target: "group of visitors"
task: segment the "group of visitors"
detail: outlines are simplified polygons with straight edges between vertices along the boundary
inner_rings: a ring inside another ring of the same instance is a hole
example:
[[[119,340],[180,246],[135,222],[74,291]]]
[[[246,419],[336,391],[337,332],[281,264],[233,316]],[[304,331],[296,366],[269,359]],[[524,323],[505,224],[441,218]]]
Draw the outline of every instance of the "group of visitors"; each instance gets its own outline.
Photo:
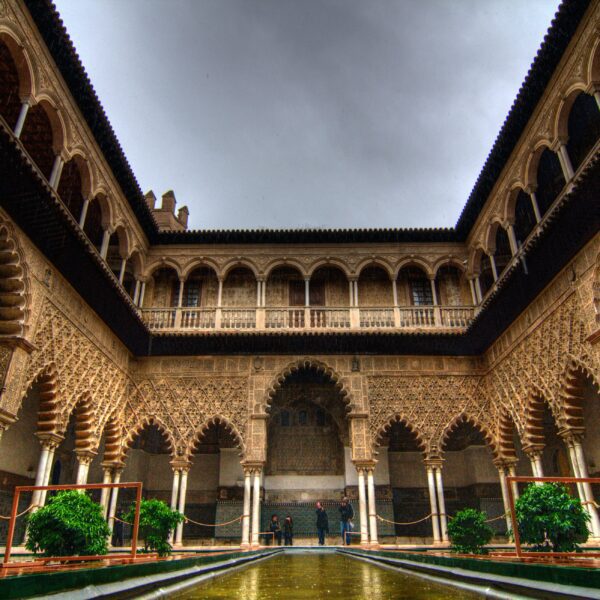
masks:
[[[288,514],[285,519],[282,527],[277,514],[273,514],[269,526],[269,531],[272,535],[274,544],[281,545],[283,539],[286,546],[293,546],[293,522],[292,517]],[[353,528],[354,510],[347,497],[343,497],[339,507],[340,521],[340,533],[343,545],[350,545]],[[325,545],[325,537],[329,532],[329,520],[328,515],[321,502],[316,502],[316,525],[319,545]]]
[[[273,542],[280,546],[281,544],[283,536],[285,546],[293,546],[293,521],[291,516],[287,515],[283,524],[283,530],[280,524],[279,519],[277,514],[273,514],[269,526],[269,532],[272,533]]]
[[[351,541],[351,537],[354,527],[353,523],[354,515],[354,510],[347,497],[343,497],[339,506],[340,522],[340,533],[342,540],[342,545],[350,545]],[[327,513],[321,502],[316,502],[316,510],[317,522],[316,522],[319,545],[325,545],[325,536],[329,531],[329,523]]]

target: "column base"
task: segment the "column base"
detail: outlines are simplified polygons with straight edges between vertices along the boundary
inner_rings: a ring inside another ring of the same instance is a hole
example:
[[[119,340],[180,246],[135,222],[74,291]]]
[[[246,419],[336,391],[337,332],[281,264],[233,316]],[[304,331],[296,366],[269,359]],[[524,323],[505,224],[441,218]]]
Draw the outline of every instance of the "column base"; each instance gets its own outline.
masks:
[[[369,542],[367,548],[373,550],[377,550],[381,547],[378,541],[374,542]]]
[[[241,543],[240,545],[240,549],[243,551],[247,551],[251,550],[251,545],[248,543]]]

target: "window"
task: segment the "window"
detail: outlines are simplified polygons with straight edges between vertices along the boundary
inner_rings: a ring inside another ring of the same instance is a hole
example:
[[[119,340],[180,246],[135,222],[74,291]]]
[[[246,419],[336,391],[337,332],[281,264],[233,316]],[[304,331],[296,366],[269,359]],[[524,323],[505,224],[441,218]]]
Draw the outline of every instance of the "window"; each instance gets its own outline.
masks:
[[[306,410],[301,410],[298,415],[299,419],[299,425],[305,426],[308,422],[308,415]]]
[[[289,411],[285,410],[280,412],[280,418],[281,426],[284,427],[289,427],[290,423],[290,416]]]
[[[183,302],[183,306],[190,307],[196,307],[200,306],[201,292],[201,282],[197,280],[192,280],[187,282],[185,286]]]
[[[433,305],[433,298],[430,280],[425,276],[423,272],[418,269],[409,269],[407,274],[410,286],[411,295],[411,299],[414,306],[429,306]]]

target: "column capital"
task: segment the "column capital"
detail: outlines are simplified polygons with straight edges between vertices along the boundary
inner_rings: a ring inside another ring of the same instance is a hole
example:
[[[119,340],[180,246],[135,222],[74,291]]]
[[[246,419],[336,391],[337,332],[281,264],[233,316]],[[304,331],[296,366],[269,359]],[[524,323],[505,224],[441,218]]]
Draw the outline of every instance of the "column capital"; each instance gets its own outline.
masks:
[[[540,444],[526,444],[522,446],[523,452],[530,458],[541,458],[544,449],[544,445]]]
[[[518,461],[516,458],[508,458],[498,457],[493,460],[493,464],[495,465],[497,469],[503,471],[506,469],[510,469],[511,467],[515,467]]]
[[[432,457],[426,457],[423,459],[424,465],[425,463],[426,468],[437,468],[442,469],[443,465],[444,459],[440,457],[430,456]]]
[[[76,456],[77,460],[80,464],[90,465],[97,453],[96,451],[88,450],[82,451],[75,451]]]
[[[562,428],[558,430],[558,434],[563,440],[566,444],[581,443],[583,439],[585,431],[583,427],[579,428],[574,428],[571,427],[567,428]]]
[[[178,458],[171,461],[170,462],[173,471],[179,470],[180,471],[189,471],[192,465],[187,459]]]
[[[49,450],[55,450],[61,443],[64,439],[64,436],[56,433],[51,432],[47,433],[39,433],[39,432],[35,435],[39,438],[41,446]]]
[[[351,462],[353,462],[357,471],[366,474],[370,473],[368,472],[373,472],[376,466],[377,461],[373,460],[355,460]]]

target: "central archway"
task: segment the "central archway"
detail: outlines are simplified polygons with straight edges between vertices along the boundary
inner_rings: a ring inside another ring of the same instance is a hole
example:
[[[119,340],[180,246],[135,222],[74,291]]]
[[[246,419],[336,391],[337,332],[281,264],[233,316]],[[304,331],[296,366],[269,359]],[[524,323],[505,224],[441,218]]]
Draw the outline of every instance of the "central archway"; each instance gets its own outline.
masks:
[[[330,527],[333,534],[340,498],[345,495],[353,496],[350,477],[355,478],[355,470],[351,460],[350,438],[345,399],[339,385],[329,374],[314,366],[305,365],[287,374],[274,393],[270,405],[270,414],[267,426],[267,457],[264,480],[264,501],[262,513],[262,527],[264,532],[273,514],[277,514],[281,520],[289,514],[293,518],[295,535],[302,537],[315,535],[314,505],[317,500],[323,502],[330,513]]]

